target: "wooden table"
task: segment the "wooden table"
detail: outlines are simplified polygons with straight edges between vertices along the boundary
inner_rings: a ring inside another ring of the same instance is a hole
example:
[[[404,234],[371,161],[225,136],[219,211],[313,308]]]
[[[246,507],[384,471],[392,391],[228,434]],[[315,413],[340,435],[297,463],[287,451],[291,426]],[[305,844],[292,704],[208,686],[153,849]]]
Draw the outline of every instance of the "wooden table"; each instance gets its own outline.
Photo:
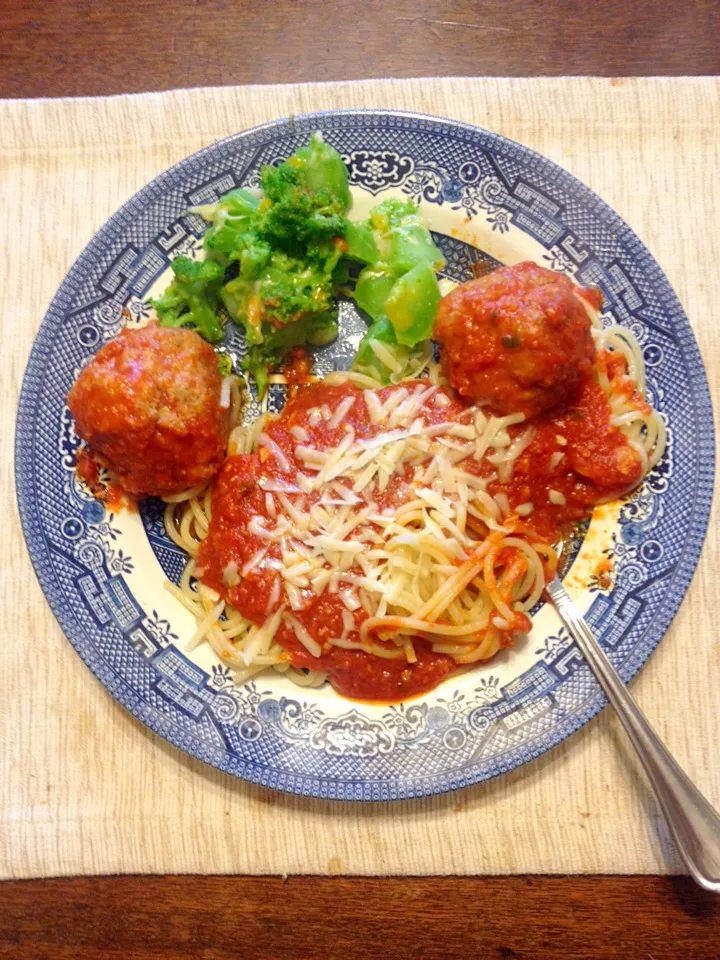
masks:
[[[415,0],[351,0],[252,2],[157,0],[53,0],[0,0],[0,97],[103,95],[188,86],[433,75],[659,75],[720,73],[720,4],[715,0],[689,0],[685,3],[570,0],[498,0],[419,3]],[[0,886],[0,957],[69,960],[115,957],[131,960],[237,957],[277,959],[315,957],[371,960],[381,956],[436,958],[534,958],[688,960],[720,959],[720,899],[698,889],[686,878],[615,877],[406,878],[402,879],[322,878],[117,877],[7,882]]]

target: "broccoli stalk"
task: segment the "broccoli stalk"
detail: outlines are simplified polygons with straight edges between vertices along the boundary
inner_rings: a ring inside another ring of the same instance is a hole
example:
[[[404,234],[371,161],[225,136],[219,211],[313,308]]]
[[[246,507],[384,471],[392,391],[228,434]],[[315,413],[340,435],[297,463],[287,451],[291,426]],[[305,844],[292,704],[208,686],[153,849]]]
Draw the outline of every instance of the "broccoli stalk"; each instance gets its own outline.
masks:
[[[437,271],[445,264],[442,254],[433,241],[417,205],[412,200],[404,201],[392,198],[379,204],[371,210],[369,223],[373,231],[375,242],[381,254],[381,259],[399,274],[406,272],[419,263],[424,262],[431,264]]]
[[[421,261],[397,280],[385,304],[387,315],[399,343],[412,347],[421,342],[430,338],[437,309],[440,299],[440,291],[434,268],[427,262]]]

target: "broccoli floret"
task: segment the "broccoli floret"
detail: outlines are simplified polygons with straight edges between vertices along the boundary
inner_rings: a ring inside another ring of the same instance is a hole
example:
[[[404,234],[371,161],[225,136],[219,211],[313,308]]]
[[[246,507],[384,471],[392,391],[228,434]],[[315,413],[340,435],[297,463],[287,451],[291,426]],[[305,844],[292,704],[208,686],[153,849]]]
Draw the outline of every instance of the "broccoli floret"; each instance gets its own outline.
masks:
[[[243,361],[243,366],[255,379],[260,397],[266,390],[268,371],[279,365],[292,348],[307,343],[318,346],[332,342],[337,335],[338,329],[337,322],[333,314],[315,314],[306,316],[296,322],[277,328],[273,327],[265,334],[262,342],[250,346],[247,357]]]
[[[346,213],[351,205],[351,197],[348,184],[348,170],[340,154],[331,146],[324,142],[320,132],[316,132],[312,136],[308,145],[297,150],[282,166],[289,166],[296,172],[299,181],[310,193],[321,194],[326,190],[339,205],[339,213]]]
[[[159,317],[162,326],[175,327],[187,327],[196,331],[208,341],[217,343],[223,336],[222,324],[217,312],[224,273],[223,266],[211,260],[195,261],[181,255],[170,263],[175,279],[161,296],[150,300]]]
[[[224,286],[222,297],[230,316],[245,327],[249,344],[258,343],[279,327],[297,323],[307,317],[328,312],[334,307],[332,274],[335,263],[331,260],[322,265],[307,262],[280,252],[272,252],[268,262],[250,279],[243,272]]]
[[[315,134],[309,145],[299,150],[286,161],[277,167],[265,166],[261,173],[261,184],[266,197],[260,207],[262,218],[261,234],[265,237],[278,243],[290,253],[297,255],[300,247],[307,257],[324,260],[333,253],[333,241],[344,236],[347,223],[344,216],[351,204],[347,169],[339,154]]]
[[[297,254],[304,249],[312,258],[322,259],[332,252],[332,239],[344,236],[346,222],[339,202],[326,188],[314,194],[298,181],[297,172],[285,163],[279,168],[266,167],[263,171],[262,183],[269,204],[262,212],[261,233],[264,237],[281,245],[289,252]]]
[[[204,246],[210,257],[227,264],[232,255],[239,247],[248,231],[256,230],[259,222],[258,208],[261,200],[245,189],[236,189],[223,196],[218,203],[194,208],[192,212],[198,213],[212,224],[204,235]]]
[[[229,376],[233,374],[233,363],[231,358],[228,354],[222,353],[218,353],[217,356],[219,373],[224,377]]]

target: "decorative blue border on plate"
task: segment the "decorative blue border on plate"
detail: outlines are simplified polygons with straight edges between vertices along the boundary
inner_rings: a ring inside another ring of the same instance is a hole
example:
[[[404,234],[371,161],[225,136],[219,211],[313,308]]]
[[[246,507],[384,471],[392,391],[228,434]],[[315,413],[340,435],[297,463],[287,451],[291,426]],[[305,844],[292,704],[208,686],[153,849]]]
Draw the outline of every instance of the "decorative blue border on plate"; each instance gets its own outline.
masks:
[[[557,744],[599,711],[605,701],[577,652],[561,635],[549,639],[540,662],[500,690],[490,677],[481,680],[472,697],[441,690],[433,705],[412,703],[388,709],[380,722],[353,705],[340,716],[325,716],[309,695],[290,700],[253,684],[232,691],[221,671],[210,678],[174,648],[163,621],[138,607],[123,583],[123,553],[108,546],[107,522],[91,504],[79,502],[69,511],[72,428],[62,408],[64,394],[81,362],[117,329],[120,308],[137,301],[171,258],[198,238],[203,226],[185,213],[187,206],[216,196],[239,182],[252,182],[261,164],[285,156],[317,128],[345,154],[353,180],[376,194],[389,187],[484,219],[500,234],[514,224],[546,247],[549,265],[574,272],[581,282],[602,284],[616,318],[638,330],[650,366],[670,363],[671,377],[659,372],[656,402],[672,411],[673,461],[654,475],[644,493],[625,508],[617,551],[627,573],[623,587],[596,598],[590,616],[624,680],[629,680],[650,655],[677,610],[696,565],[708,521],[714,474],[713,422],[707,381],[691,329],[663,273],[637,237],[600,199],[567,172],[519,144],[468,125],[415,114],[368,111],[339,111],[276,121],[216,143],[171,168],[138,193],[109,220],[76,261],[51,304],[32,350],[21,393],[16,434],[16,476],[19,508],[31,558],[48,601],[72,645],[113,696],[154,731],[192,755],[242,778],[293,793],[342,799],[381,800],[427,795],[466,786],[516,767]],[[662,390],[673,382],[686,391],[682,409]],[[663,553],[673,554],[673,563],[662,569]],[[498,736],[504,737],[503,749],[491,748]],[[512,735],[521,721],[524,734]]]

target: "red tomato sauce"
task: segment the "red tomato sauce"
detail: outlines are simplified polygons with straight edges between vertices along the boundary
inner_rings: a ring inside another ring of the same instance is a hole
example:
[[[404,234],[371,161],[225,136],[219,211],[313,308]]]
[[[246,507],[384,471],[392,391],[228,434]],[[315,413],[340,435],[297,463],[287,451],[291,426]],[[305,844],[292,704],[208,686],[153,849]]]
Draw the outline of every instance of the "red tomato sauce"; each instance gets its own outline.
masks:
[[[289,398],[295,397],[300,389],[315,380],[311,374],[312,362],[307,350],[301,346],[292,348],[287,364],[283,368],[283,373],[285,377]]]
[[[533,511],[523,522],[552,543],[561,537],[566,526],[588,517],[596,504],[619,496],[638,483],[642,475],[642,464],[639,456],[618,428],[612,426],[610,408],[604,392],[593,379],[586,379],[582,383],[573,404],[566,409],[541,416],[532,422],[536,431],[531,442],[515,463],[512,478],[506,483],[496,481],[489,484],[488,489],[493,496],[504,491],[512,508],[528,503],[533,503]],[[565,498],[565,505],[551,502],[550,491],[555,491]],[[511,436],[527,428],[526,423],[509,429]]]
[[[126,491],[116,482],[110,481],[106,483],[101,481],[98,464],[90,451],[86,446],[81,446],[76,453],[76,472],[78,476],[85,484],[94,498],[105,505],[108,510],[116,513],[124,510],[130,512],[137,511],[137,501],[135,497]]]
[[[76,471],[80,479],[85,483],[92,494],[98,499],[101,488],[99,477],[99,469],[95,460],[87,447],[83,446],[76,451]]]
[[[275,522],[268,510],[265,486],[294,484],[304,465],[294,454],[299,441],[290,431],[301,426],[308,436],[304,443],[318,450],[332,451],[343,439],[347,424],[352,426],[357,440],[385,432],[388,427],[371,423],[363,392],[348,384],[337,386],[318,382],[303,388],[288,402],[280,418],[263,429],[287,462],[285,471],[272,448],[262,444],[256,453],[228,457],[218,476],[213,497],[210,533],[200,546],[197,570],[203,581],[258,626],[287,599],[279,568],[283,564],[280,546],[256,534],[257,523]],[[592,378],[584,379],[571,405],[534,419],[534,439],[516,462],[512,478],[506,484],[496,480],[488,486],[491,494],[506,493],[512,508],[531,501],[535,510],[522,522],[552,543],[558,539],[564,524],[589,516],[593,505],[626,490],[641,478],[640,458],[610,421],[610,407],[603,391]],[[364,700],[397,701],[428,691],[459,667],[450,656],[434,653],[426,641],[413,639],[418,662],[381,658],[360,650],[349,650],[330,645],[329,641],[342,636],[344,603],[338,595],[327,591],[318,597],[309,588],[301,591],[304,608],[285,611],[297,619],[323,649],[320,657],[313,656],[298,639],[293,629],[283,623],[275,636],[295,667],[325,671],[335,689],[345,696]],[[418,415],[426,426],[459,417],[467,406],[446,388],[439,388],[448,398],[447,406],[426,405]],[[408,472],[393,477],[384,493],[374,498],[379,508],[401,504],[412,496]],[[348,396],[355,400],[340,425],[330,428],[327,418],[318,420],[310,414],[326,404],[333,410]],[[354,629],[347,638],[357,642],[359,629],[367,615],[361,608],[353,613]],[[306,494],[300,512],[307,512],[321,496],[320,491]],[[382,401],[391,392],[415,383],[387,387],[377,392]],[[551,502],[550,490],[563,494],[564,505]],[[486,474],[495,467],[484,461],[477,468]],[[525,423],[509,429],[512,436],[528,428]],[[396,651],[395,645],[375,638],[373,642]],[[624,367],[616,367],[614,375],[624,374]],[[472,469],[468,459],[462,468]],[[229,577],[228,565],[235,568]]]

